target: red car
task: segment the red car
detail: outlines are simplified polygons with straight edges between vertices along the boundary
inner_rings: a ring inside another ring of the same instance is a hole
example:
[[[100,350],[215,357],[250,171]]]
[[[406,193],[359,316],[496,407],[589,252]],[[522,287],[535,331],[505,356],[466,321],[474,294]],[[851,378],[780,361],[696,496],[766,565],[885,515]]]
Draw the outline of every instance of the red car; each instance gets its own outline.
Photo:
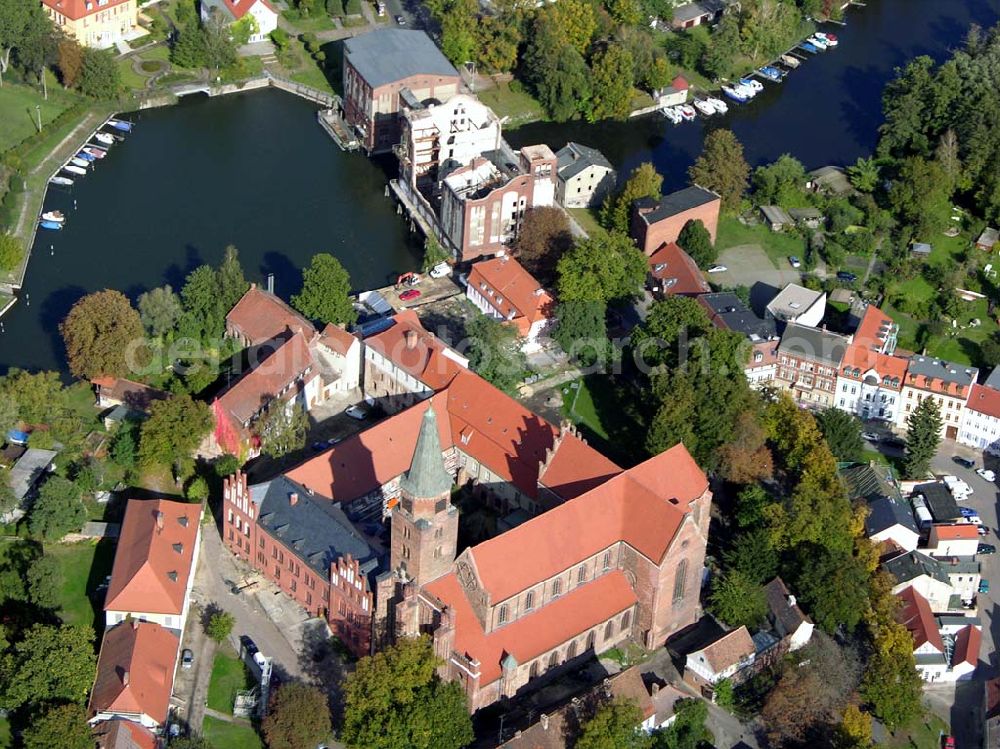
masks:
[[[399,294],[400,301],[411,301],[416,299],[421,296],[421,291],[414,289],[409,289]]]

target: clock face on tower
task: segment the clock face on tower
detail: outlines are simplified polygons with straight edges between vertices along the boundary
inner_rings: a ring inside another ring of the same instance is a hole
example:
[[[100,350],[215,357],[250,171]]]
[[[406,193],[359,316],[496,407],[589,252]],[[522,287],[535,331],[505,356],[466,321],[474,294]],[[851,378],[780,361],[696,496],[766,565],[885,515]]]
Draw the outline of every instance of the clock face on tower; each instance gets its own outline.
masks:
[[[460,562],[457,567],[457,576],[461,584],[468,590],[475,590],[477,587],[477,583],[475,575],[470,565],[465,562]]]

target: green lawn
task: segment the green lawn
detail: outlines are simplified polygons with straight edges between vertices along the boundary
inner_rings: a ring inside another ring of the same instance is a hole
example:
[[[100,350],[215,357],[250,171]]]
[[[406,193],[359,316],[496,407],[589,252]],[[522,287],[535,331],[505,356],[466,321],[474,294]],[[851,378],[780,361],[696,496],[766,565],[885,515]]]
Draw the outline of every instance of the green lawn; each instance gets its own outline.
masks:
[[[941,735],[948,732],[948,724],[938,716],[929,713],[926,718],[908,729],[898,731],[890,737],[885,746],[891,749],[938,749],[941,745]]]
[[[534,121],[547,119],[540,103],[524,90],[518,91],[511,90],[509,83],[501,82],[496,87],[477,92],[477,96],[496,113],[499,118],[508,117],[505,127],[510,127]]]
[[[745,226],[732,216],[720,216],[716,242],[716,247],[720,252],[739,245],[760,245],[777,269],[787,266],[787,257],[793,255],[803,258],[806,248],[804,240],[798,235],[780,232],[773,232],[761,223],[755,226]]]
[[[48,100],[43,98],[42,92],[27,86],[6,82],[0,90],[0,121],[3,125],[0,129],[0,154],[37,132],[37,113],[35,107],[39,106],[43,127],[72,105],[76,100],[76,95],[66,91],[59,86],[53,77],[48,80]]]
[[[571,208],[567,210],[572,216],[589,235],[593,235],[603,233],[604,229],[599,225],[596,215],[596,209],[584,208]]]
[[[296,28],[300,33],[325,31],[335,29],[336,27],[331,17],[323,12],[313,16],[301,17],[297,10],[291,9],[282,12],[283,18]]]
[[[12,745],[12,739],[9,721],[5,718],[0,718],[0,749],[9,749]]]
[[[249,688],[253,683],[242,661],[232,653],[229,648],[225,647],[216,652],[213,664],[207,700],[208,707],[231,715],[237,691]]]
[[[202,735],[214,749],[263,749],[263,744],[256,732],[251,726],[240,723],[229,723],[207,715],[203,720]]]
[[[563,410],[568,418],[582,428],[589,440],[600,451],[623,465],[634,465],[645,457],[643,447],[645,429],[640,420],[641,409],[638,399],[628,385],[621,385],[608,375],[593,374],[562,386]]]
[[[63,576],[63,583],[59,616],[68,625],[92,625],[100,609],[90,597],[111,572],[114,557],[115,545],[109,541],[83,542],[71,544],[54,544],[46,546],[45,553],[58,559],[61,565]]]
[[[144,89],[150,76],[139,74],[134,70],[133,65],[132,58],[118,59],[116,63],[120,71],[124,85],[131,90],[139,91]]]

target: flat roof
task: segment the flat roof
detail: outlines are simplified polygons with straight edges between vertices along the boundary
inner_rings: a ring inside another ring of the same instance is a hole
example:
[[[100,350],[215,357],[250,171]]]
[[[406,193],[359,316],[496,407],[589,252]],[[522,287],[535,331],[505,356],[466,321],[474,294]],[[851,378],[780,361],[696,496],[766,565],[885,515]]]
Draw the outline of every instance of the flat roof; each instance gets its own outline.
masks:
[[[661,197],[657,200],[647,198],[636,201],[636,205],[641,209],[640,217],[648,225],[653,224],[699,206],[707,204],[720,199],[717,194],[701,187],[694,185]]]
[[[374,88],[419,75],[449,76],[458,78],[459,74],[426,33],[418,30],[382,29],[344,41],[344,56],[369,85]]]

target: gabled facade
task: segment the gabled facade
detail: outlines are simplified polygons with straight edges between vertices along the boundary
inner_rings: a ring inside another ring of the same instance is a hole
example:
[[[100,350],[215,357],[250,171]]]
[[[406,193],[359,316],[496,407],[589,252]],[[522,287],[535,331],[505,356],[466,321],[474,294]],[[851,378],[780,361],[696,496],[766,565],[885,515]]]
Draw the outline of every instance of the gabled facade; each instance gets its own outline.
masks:
[[[942,438],[953,440],[958,438],[965,405],[977,380],[978,369],[921,355],[914,355],[909,361],[903,385],[902,396],[903,408],[898,413],[897,426],[904,427],[909,416],[923,398],[930,397],[937,401],[942,419]]]
[[[774,633],[779,637],[787,651],[793,652],[807,645],[810,640],[814,627],[813,621],[798,608],[796,597],[790,592],[781,578],[777,577],[765,585],[764,589],[768,607],[768,620]]]
[[[43,0],[42,5],[48,16],[60,31],[76,39],[81,45],[98,48],[106,48],[135,37],[144,33],[137,23],[137,0]]]
[[[756,647],[745,625],[729,632],[703,648],[690,653],[686,656],[684,679],[696,687],[713,686],[723,679],[728,679],[738,684],[741,679],[741,673],[753,666],[756,655]]]
[[[913,650],[918,674],[926,683],[953,682],[971,679],[977,665],[981,641],[981,625],[965,616],[966,624],[958,622],[953,626],[944,625],[942,617],[934,617],[929,603],[915,588],[909,588],[896,595],[901,604],[897,618],[909,631],[913,640]]]
[[[1000,455],[1000,391],[986,383],[985,385],[973,384],[968,401],[962,412],[962,418],[957,441],[962,444],[979,449],[992,455]]]
[[[217,14],[229,25],[244,24],[249,33],[247,42],[251,44],[268,40],[270,35],[278,26],[278,13],[268,0],[202,0],[199,5],[202,21],[207,22],[213,14]]]
[[[775,384],[788,392],[799,405],[811,408],[823,409],[835,406],[836,402],[838,373],[852,339],[831,332],[796,323],[788,323],[778,346],[778,363]]]
[[[851,344],[846,351],[838,373],[837,388],[837,407],[858,416],[863,420],[876,419],[895,425],[902,403],[902,387],[908,360],[894,355],[899,326],[872,304],[866,310]]]
[[[530,352],[539,349],[539,336],[547,330],[553,318],[555,305],[552,297],[528,271],[515,259],[503,253],[493,258],[475,263],[470,270],[466,287],[466,297],[484,313],[512,325],[523,340],[523,349]]]
[[[558,173],[557,201],[565,207],[585,207],[599,205],[616,184],[616,174],[611,164],[600,151],[574,142],[570,142],[556,153]]]

